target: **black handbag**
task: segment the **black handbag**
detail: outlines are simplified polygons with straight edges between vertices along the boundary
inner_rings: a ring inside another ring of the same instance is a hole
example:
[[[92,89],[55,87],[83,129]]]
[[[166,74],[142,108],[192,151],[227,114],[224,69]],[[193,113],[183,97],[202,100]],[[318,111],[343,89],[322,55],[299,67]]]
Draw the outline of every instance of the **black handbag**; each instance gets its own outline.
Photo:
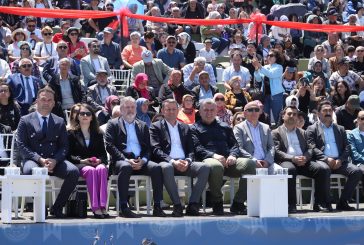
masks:
[[[77,190],[74,190],[70,196],[70,197],[66,204],[66,213],[67,217],[80,218],[86,218],[87,216],[87,193],[85,192],[81,192],[76,189]]]

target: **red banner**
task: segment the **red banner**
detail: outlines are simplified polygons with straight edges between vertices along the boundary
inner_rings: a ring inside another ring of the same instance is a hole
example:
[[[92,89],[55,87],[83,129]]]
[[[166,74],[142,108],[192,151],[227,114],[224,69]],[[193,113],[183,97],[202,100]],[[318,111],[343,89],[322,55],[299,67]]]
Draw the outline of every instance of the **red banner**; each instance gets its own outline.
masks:
[[[3,13],[24,16],[44,17],[51,18],[94,18],[92,19],[104,18],[114,16],[120,16],[122,20],[123,32],[124,36],[127,36],[128,25],[126,17],[144,20],[148,20],[154,22],[159,22],[190,25],[224,25],[248,23],[254,22],[258,25],[263,24],[285,28],[290,28],[294,29],[318,32],[349,32],[364,31],[364,26],[333,25],[312,24],[296,22],[271,21],[251,19],[215,19],[211,20],[203,19],[181,19],[147,16],[143,15],[133,14],[127,9],[123,9],[119,12],[96,11],[82,10],[45,9],[36,9],[32,8],[14,7],[0,7],[0,12]]]

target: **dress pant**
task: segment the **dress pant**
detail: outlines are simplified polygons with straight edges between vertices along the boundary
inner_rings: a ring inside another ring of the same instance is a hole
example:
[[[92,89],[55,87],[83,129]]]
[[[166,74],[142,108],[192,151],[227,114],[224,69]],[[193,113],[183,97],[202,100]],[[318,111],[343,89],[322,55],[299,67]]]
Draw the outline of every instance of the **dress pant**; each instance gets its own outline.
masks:
[[[364,164],[358,164],[357,166],[362,172],[362,177],[361,182],[362,180],[362,184],[364,187]],[[363,191],[364,193],[364,189],[363,187]]]
[[[293,176],[288,181],[288,199],[289,205],[296,205],[297,201],[296,192],[296,175],[302,175],[314,179],[315,183],[315,202],[319,204],[326,204],[330,203],[330,175],[331,171],[326,163],[319,161],[311,161],[307,163],[303,166],[296,166],[291,162],[287,161],[280,164],[282,168],[288,168],[288,174]]]
[[[182,176],[189,176],[193,178],[198,178],[195,184],[192,188],[192,192],[188,203],[199,203],[201,195],[207,183],[210,171],[210,167],[204,163],[198,162],[192,162],[191,164],[185,172],[181,172],[174,168],[173,163],[165,162],[161,162],[160,164],[162,168],[163,176],[163,181],[167,191],[174,205],[181,204],[180,199],[178,194],[178,190],[176,182],[174,177],[175,175]]]
[[[64,207],[70,195],[76,187],[80,175],[79,170],[75,165],[68,161],[67,161],[57,163],[53,171],[53,173],[49,173],[49,175],[58,177],[64,180],[62,186],[55,202],[53,205],[54,209],[60,209]],[[32,168],[39,167],[39,164],[31,160],[28,160],[23,163],[23,174],[28,175],[32,175]]]
[[[120,202],[120,204],[126,204],[128,199],[128,195],[129,183],[131,175],[146,175],[151,177],[153,191],[153,195],[154,203],[157,204],[163,199],[163,180],[162,169],[160,165],[154,162],[150,161],[143,165],[143,167],[139,170],[133,170],[131,165],[127,161],[121,160],[116,162],[115,166],[115,170],[118,175],[118,187]]]
[[[239,187],[234,197],[234,202],[242,203],[246,201],[247,195],[247,183],[246,179],[242,178],[241,179],[242,175],[255,175],[256,171],[256,161],[246,158],[237,158],[236,164],[229,166],[226,168],[217,160],[213,158],[208,158],[202,161],[210,166],[209,184],[212,203],[218,203],[223,202],[223,195],[221,189],[223,185],[223,176],[226,176],[236,178],[240,178],[239,183]]]
[[[344,189],[341,195],[340,200],[341,201],[350,201],[354,193],[356,187],[359,182],[362,178],[363,174],[359,167],[356,166],[351,163],[344,162],[342,166],[339,168],[335,170],[331,170],[331,173],[336,174],[341,174],[347,177],[347,180],[344,186]]]

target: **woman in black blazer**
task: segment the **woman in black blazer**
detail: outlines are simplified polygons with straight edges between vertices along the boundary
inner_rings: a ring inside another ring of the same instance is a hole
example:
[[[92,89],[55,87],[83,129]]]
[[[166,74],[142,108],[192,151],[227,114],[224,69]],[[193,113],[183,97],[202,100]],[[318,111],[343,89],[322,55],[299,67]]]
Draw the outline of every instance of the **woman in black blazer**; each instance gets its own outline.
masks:
[[[85,178],[90,198],[92,210],[93,210],[95,218],[103,218],[110,217],[106,210],[107,198],[107,183],[108,171],[105,165],[107,164],[107,156],[103,139],[103,135],[99,130],[97,119],[90,105],[86,104],[82,104],[76,117],[76,122],[74,126],[70,128],[68,132],[69,138],[69,154],[68,159],[72,162],[79,168],[81,177]]]

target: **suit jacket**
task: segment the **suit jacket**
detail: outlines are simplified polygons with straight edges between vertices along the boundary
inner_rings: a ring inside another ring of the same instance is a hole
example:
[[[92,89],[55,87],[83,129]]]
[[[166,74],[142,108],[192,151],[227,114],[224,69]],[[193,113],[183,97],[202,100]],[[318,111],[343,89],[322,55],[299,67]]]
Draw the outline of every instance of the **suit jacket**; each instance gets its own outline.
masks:
[[[88,85],[91,81],[96,79],[96,70],[93,63],[91,58],[90,55],[88,55],[83,58],[82,58],[80,62],[81,70],[81,74],[82,74],[85,86],[89,86]],[[106,70],[108,74],[108,76],[112,76],[107,59],[99,55],[98,58],[100,62],[100,68]]]
[[[26,82],[22,77],[21,73],[16,73],[8,77],[7,82],[7,83],[10,87],[12,91],[13,96],[16,100],[20,106],[22,115],[26,115],[31,104],[27,103],[27,101],[25,101],[26,97],[26,87],[24,87]],[[31,86],[33,86],[34,92],[34,96],[32,104],[35,101],[37,96],[38,90],[42,88],[43,86],[42,82],[37,78],[33,76],[31,76],[32,80],[32,82]]]
[[[306,129],[307,139],[308,143],[321,152],[324,156],[324,162],[325,160],[326,162],[328,157],[324,155],[325,143],[324,132],[320,124],[320,122],[317,122],[310,126],[309,126],[307,130]],[[333,129],[338,150],[339,154],[338,160],[339,158],[343,163],[347,163],[349,159],[348,159],[350,152],[350,145],[348,144],[347,137],[344,127],[341,126],[334,123],[333,124]]]
[[[253,158],[255,148],[253,142],[253,138],[246,120],[234,127],[234,134],[239,146],[240,150],[244,158]],[[265,156],[263,160],[267,161],[270,165],[274,163],[274,157],[275,151],[272,137],[271,132],[269,125],[259,122],[258,124],[262,146]]]
[[[173,69],[166,65],[162,60],[158,59],[153,59],[152,63],[153,69],[160,84],[167,83],[168,80],[171,72]],[[137,74],[141,73],[145,73],[145,65],[143,60],[138,62],[137,62],[133,65],[131,75],[131,81],[134,81]]]
[[[68,160],[75,164],[79,169],[83,168],[87,164],[80,164],[80,160],[92,157],[96,157],[100,159],[103,164],[107,165],[107,155],[103,138],[103,134],[100,132],[96,132],[90,131],[90,141],[88,147],[86,144],[85,139],[81,130],[72,130],[68,131],[68,135],[69,143],[70,148],[68,156],[67,155]]]
[[[109,120],[105,134],[105,138],[104,136],[107,151],[111,157],[111,167],[117,161],[121,160],[125,160],[127,158],[135,158],[134,154],[129,152],[125,152],[127,145],[127,132],[124,125],[124,121],[121,117]],[[141,150],[140,154],[140,158],[145,158],[149,161],[150,149],[150,144],[149,131],[147,125],[143,122],[137,119],[133,122],[135,122],[135,128]]]
[[[1,123],[0,124],[0,134],[12,134],[12,130],[11,127],[5,125]],[[10,146],[11,144],[12,137],[4,137],[3,140],[3,145],[6,146]],[[0,158],[0,165],[1,167],[6,166],[8,166],[10,162],[9,160],[4,160]],[[6,151],[7,156],[9,157],[10,153],[9,151]]]
[[[361,135],[358,127],[349,132],[348,135],[348,142],[350,146],[351,150],[351,157],[353,164],[364,164],[364,136]]]
[[[199,94],[201,89],[201,85],[199,85],[195,86],[192,90],[193,96],[194,94],[195,100],[196,108],[199,108]],[[209,86],[211,90],[212,94],[213,97],[216,93],[219,93],[219,89],[217,87],[210,85]]]
[[[102,102],[102,101],[98,84],[95,84],[88,88],[87,97],[87,103],[91,105],[95,111],[101,110],[104,105]],[[114,95],[118,96],[118,93],[115,87],[110,85],[107,85],[106,88],[109,94],[110,97],[110,95]]]
[[[171,151],[171,138],[168,126],[166,120],[163,119],[152,124],[149,130],[150,134],[150,138],[152,154],[152,160],[158,162],[168,162],[173,159],[169,155]],[[185,154],[185,158],[190,158],[192,162],[194,159],[194,153],[193,142],[190,129],[188,125],[183,123],[179,122],[178,127],[179,134],[182,147]]]
[[[80,82],[79,77],[69,76],[70,85],[71,89],[72,97],[75,103],[84,103],[86,102],[86,98],[84,90]],[[62,103],[62,95],[60,83],[60,74],[54,75],[48,84],[55,92],[55,100],[58,102]]]
[[[281,163],[285,161],[290,161],[291,163],[294,156],[295,155],[291,155],[287,153],[286,153],[288,149],[288,145],[287,134],[284,128],[283,124],[276,129],[272,131],[273,143],[274,141],[276,155],[275,153],[275,159],[277,163]],[[306,157],[307,161],[311,161],[311,159],[315,156],[319,160],[324,160],[323,155],[318,152],[314,152],[312,145],[309,143],[307,143],[307,138],[303,129],[296,128],[296,132],[298,139],[300,143],[300,147],[303,154],[302,155]]]
[[[51,158],[55,159],[57,163],[65,161],[68,151],[68,138],[65,123],[63,119],[51,113],[48,120],[47,134],[43,135],[41,126],[36,112],[33,112],[21,118],[17,129],[16,138],[17,145],[23,160],[31,160],[38,162],[39,158]]]
[[[54,76],[58,75],[59,73],[59,66],[58,68],[59,62],[58,64],[59,59],[57,57],[53,57],[49,59],[46,62],[42,72],[42,77],[46,80],[44,81],[50,82]],[[68,57],[69,60],[71,64],[70,69],[70,71],[73,76],[80,77],[81,74],[80,67],[73,58]]]

